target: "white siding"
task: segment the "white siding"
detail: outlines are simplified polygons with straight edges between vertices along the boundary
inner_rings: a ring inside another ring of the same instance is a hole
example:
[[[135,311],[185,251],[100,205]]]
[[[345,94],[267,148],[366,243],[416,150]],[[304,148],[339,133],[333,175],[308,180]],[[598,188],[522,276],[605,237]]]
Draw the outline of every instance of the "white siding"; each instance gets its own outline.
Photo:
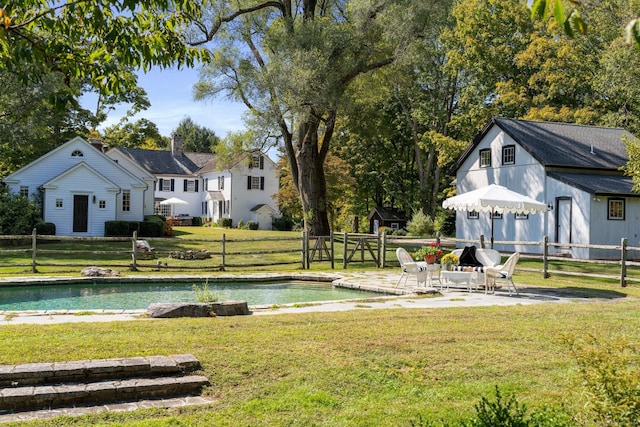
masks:
[[[545,192],[545,174],[544,167],[508,135],[495,125],[486,135],[457,171],[457,193],[460,194],[492,184],[498,184],[542,202],[547,202],[548,198]],[[527,219],[520,219],[516,220],[513,214],[505,214],[502,219],[494,219],[494,240],[499,241],[541,241],[546,232],[549,214],[531,214]],[[487,213],[480,213],[479,219],[467,219],[467,212],[457,212],[456,217],[456,237],[463,239],[477,239],[483,234],[488,243],[491,235],[491,216]],[[515,164],[502,165],[502,148],[506,145],[515,145]],[[496,250],[510,251],[535,252],[540,250],[533,246],[495,245]],[[479,167],[480,150],[489,149],[491,153],[491,167]]]

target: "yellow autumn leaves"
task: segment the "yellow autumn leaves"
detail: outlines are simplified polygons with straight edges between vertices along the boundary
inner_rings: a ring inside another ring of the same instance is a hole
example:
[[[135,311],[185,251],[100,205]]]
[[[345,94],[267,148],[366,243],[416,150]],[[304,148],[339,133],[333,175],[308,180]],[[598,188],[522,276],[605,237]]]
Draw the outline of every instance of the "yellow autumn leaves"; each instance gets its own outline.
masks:
[[[7,31],[11,23],[11,17],[7,15],[5,10],[6,6],[5,7],[5,8],[0,9],[0,26],[3,26]]]

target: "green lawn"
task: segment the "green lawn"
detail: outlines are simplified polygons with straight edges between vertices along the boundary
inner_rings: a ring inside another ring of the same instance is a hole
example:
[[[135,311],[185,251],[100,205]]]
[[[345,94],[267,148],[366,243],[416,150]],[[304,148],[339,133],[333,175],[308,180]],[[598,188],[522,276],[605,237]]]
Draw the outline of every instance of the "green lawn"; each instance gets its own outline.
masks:
[[[563,288],[605,298],[588,303],[546,304],[531,306],[429,309],[404,309],[202,319],[143,320],[128,322],[36,326],[15,324],[0,327],[0,364],[180,353],[191,353],[200,359],[211,385],[204,393],[216,399],[212,406],[165,410],[151,410],[39,421],[19,425],[66,426],[90,425],[167,426],[399,426],[440,425],[442,419],[454,426],[474,415],[474,405],[484,396],[491,397],[497,384],[503,393],[513,393],[531,409],[563,405],[576,413],[582,412],[583,395],[575,364],[565,339],[589,335],[604,339],[624,337],[637,344],[640,340],[640,286],[634,284],[622,289],[615,280],[555,275],[545,280],[539,272],[516,271],[515,283]],[[188,247],[189,239],[196,239],[187,229],[174,243]],[[541,261],[523,259],[518,266],[541,268]],[[314,271],[328,271],[328,263],[311,265]],[[585,267],[562,261],[572,270]],[[350,266],[348,271],[357,271],[361,267]],[[297,266],[282,268],[299,271]]]
[[[516,393],[519,400],[534,408],[546,404],[565,404],[579,412],[581,395],[573,362],[563,338],[591,334],[601,337],[627,336],[636,342],[640,339],[640,302],[636,298],[603,302],[455,309],[354,311],[350,312],[198,319],[184,319],[40,326],[14,325],[0,327],[0,364],[179,353],[192,353],[202,361],[204,373],[212,382],[205,394],[217,400],[210,407],[118,413],[34,422],[26,425],[145,425],[302,426],[315,425],[338,426],[409,426],[425,420],[457,422],[473,415],[473,405],[483,396],[490,396],[496,384],[503,391]]]

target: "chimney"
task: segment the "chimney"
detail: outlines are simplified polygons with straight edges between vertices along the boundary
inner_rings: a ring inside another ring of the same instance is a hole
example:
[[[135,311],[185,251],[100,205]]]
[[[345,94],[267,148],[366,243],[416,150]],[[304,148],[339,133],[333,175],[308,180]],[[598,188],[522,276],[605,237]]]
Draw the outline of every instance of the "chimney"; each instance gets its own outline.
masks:
[[[183,139],[181,134],[174,133],[173,135],[172,133],[171,144],[171,148],[172,156],[177,157],[182,157],[183,155],[182,145],[183,143]]]
[[[102,140],[98,139],[95,139],[91,138],[93,139],[89,139],[90,144],[95,148],[102,152],[106,151],[103,148],[103,144]]]

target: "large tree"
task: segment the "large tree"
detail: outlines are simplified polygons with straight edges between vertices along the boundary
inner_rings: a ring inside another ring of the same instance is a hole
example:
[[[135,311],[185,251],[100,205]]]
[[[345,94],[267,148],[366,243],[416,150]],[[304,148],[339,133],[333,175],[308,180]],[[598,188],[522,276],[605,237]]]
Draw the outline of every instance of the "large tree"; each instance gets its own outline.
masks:
[[[306,228],[314,235],[325,235],[329,233],[327,189],[324,167],[348,88],[360,76],[393,63],[404,55],[408,46],[422,35],[427,16],[439,5],[436,1],[389,0],[385,1],[353,0],[302,1],[278,0],[266,1],[219,1],[210,7],[209,20],[196,24],[192,44],[207,43],[217,38],[220,47],[214,51],[215,62],[203,72],[197,93],[201,99],[224,92],[246,104],[267,137],[276,137],[283,143],[290,167],[293,183],[300,196]]]
[[[189,117],[187,117],[180,122],[173,133],[180,134],[183,138],[183,147],[184,151],[207,153],[213,153],[220,139],[213,130],[197,124]]]
[[[192,65],[206,56],[206,52],[186,45],[180,31],[190,19],[198,16],[200,6],[193,2],[176,2],[168,0],[75,0],[63,1],[30,0],[5,4],[0,17],[0,67],[17,71],[25,81],[37,81],[41,76],[51,72],[60,72],[68,84],[73,79],[84,78],[92,86],[107,94],[129,91],[136,84],[135,69],[149,70],[151,66],[166,67],[176,65]]]

